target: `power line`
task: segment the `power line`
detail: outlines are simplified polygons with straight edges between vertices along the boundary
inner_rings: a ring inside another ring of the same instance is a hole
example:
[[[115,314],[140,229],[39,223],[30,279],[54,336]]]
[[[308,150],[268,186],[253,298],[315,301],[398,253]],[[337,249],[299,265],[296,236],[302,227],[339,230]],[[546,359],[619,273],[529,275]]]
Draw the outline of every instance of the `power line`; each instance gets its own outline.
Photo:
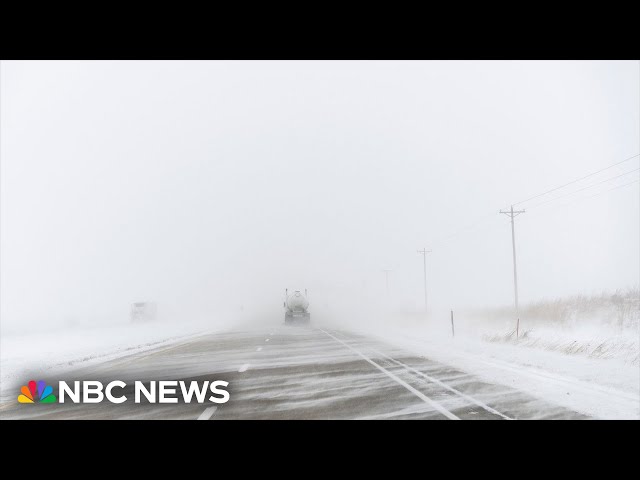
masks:
[[[489,218],[494,218],[495,212],[490,213],[477,218],[474,223],[467,224],[466,226],[456,230],[446,236],[438,237],[434,240],[433,244],[442,244],[454,237],[458,235],[475,229],[480,225],[485,223]]]
[[[455,230],[451,233],[445,236],[437,237],[433,244],[444,245],[451,239],[463,233],[475,230],[480,225],[486,223],[489,218],[493,217],[496,213],[491,213],[477,218],[474,223],[468,224],[464,227]],[[548,194],[570,185],[591,177],[597,174],[634,159],[640,156],[640,154],[636,154],[621,161],[599,170],[595,172],[590,173],[570,182],[564,184],[560,186],[531,197],[527,199],[513,204],[514,206],[521,204]],[[579,192],[617,178],[639,170],[635,169],[628,172],[606,179],[602,181],[556,198],[537,204],[530,208],[536,208],[540,206]],[[609,191],[631,184],[636,182],[632,182],[606,191]],[[600,195],[598,194],[592,196]]]
[[[571,205],[580,201],[588,200],[588,199],[596,197],[627,186],[638,183],[640,179],[637,179],[630,182],[625,183],[606,190],[604,190],[593,195],[577,198],[561,204],[556,207],[556,208],[560,209]],[[540,212],[540,210],[536,210],[534,214]]]
[[[567,186],[573,184],[602,172],[626,162],[631,160],[639,156],[640,154],[636,154],[621,161],[592,173],[589,174],[572,181],[539,194],[533,196],[521,201],[514,203],[513,206],[518,205],[540,197],[558,190]]]
[[[640,179],[639,179],[634,180],[634,181],[626,183],[604,191],[594,195],[587,197],[588,198],[592,198],[617,189],[637,183],[640,181]]]
[[[529,209],[537,208],[538,207],[572,195],[607,182],[621,177],[640,170],[640,167],[635,169],[615,176],[590,185],[574,191],[560,196],[553,199],[542,202],[529,207]]]
[[[612,165],[591,173],[573,181],[531,197],[527,199],[513,204],[515,206],[543,196],[580,181],[584,180],[609,169],[634,159],[640,155],[640,154],[636,154]],[[478,218],[475,222],[456,230],[449,234],[435,239],[434,244],[445,244],[452,238],[460,234],[476,229],[480,224],[484,224],[487,220],[495,215],[493,212]],[[610,178],[601,182],[591,185],[594,186],[638,170],[636,169],[618,176]],[[548,202],[545,201],[528,208],[535,208]],[[548,201],[550,202],[565,197],[563,196]],[[581,191],[580,189],[565,196]]]

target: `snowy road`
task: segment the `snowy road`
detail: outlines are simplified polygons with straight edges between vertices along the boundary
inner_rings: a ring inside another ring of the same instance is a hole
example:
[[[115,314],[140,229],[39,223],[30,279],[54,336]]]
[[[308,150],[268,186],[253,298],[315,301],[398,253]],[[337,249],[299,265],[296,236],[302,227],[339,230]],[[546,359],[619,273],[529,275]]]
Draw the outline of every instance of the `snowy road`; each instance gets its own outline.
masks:
[[[56,385],[58,380],[96,379],[101,381],[122,380],[130,384],[135,380],[224,380],[229,382],[230,401],[225,404],[147,404],[124,403],[27,405],[9,402],[0,407],[0,418],[97,419],[190,419],[197,420],[244,419],[568,419],[588,417],[506,386],[489,383],[463,371],[367,337],[332,329],[280,327],[199,336],[166,346],[66,372],[62,378],[54,378],[53,372],[45,380]]]

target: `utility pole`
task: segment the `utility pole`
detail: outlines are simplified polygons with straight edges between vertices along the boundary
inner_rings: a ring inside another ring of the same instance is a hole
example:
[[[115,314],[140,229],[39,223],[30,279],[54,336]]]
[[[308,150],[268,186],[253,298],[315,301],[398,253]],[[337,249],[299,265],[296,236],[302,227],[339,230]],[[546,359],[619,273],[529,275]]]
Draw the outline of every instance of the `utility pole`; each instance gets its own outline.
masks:
[[[455,335],[454,325],[454,321],[453,310],[451,310],[451,321],[452,337],[456,336]]]
[[[423,255],[424,269],[424,284],[425,306],[425,313],[428,313],[428,305],[427,284],[427,280],[426,261],[426,257],[427,253],[431,253],[431,250],[426,250],[426,248],[423,248],[423,250],[418,250],[417,253]]]
[[[516,256],[515,232],[514,219],[519,214],[525,213],[525,210],[514,211],[512,204],[510,210],[506,211],[500,210],[500,214],[504,214],[511,218],[512,241],[513,261],[514,283],[514,290],[515,308],[517,317],[519,318],[518,293],[517,275]]]
[[[387,298],[389,295],[389,275],[387,274],[393,270],[387,269],[383,269],[384,274],[385,273],[386,286],[386,290]]]

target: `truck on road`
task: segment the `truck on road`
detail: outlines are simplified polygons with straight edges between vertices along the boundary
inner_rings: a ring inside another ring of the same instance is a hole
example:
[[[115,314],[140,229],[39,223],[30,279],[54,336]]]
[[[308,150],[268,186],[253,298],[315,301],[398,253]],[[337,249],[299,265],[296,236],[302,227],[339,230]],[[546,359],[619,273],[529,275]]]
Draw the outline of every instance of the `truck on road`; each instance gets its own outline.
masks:
[[[285,324],[289,325],[302,324],[308,324],[310,321],[310,314],[308,310],[309,304],[306,288],[304,294],[299,290],[295,290],[292,294],[288,294],[288,289],[285,289],[285,299],[284,303],[285,311]]]
[[[130,314],[131,321],[134,323],[138,323],[151,322],[156,320],[157,314],[157,306],[155,302],[136,302],[131,305]]]

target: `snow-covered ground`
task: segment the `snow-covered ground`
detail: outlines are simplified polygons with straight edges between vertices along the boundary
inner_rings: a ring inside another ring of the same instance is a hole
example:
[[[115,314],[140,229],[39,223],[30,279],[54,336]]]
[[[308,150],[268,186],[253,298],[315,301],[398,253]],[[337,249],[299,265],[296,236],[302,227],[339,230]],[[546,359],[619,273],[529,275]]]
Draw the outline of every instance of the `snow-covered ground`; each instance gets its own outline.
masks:
[[[604,329],[585,328],[577,329],[556,329],[549,327],[537,327],[520,333],[520,337],[516,337],[515,332],[504,334],[488,333],[483,335],[483,340],[491,342],[500,343],[541,350],[553,351],[569,355],[606,360],[616,360],[626,364],[640,366],[640,351],[639,347],[640,337],[637,332],[630,329],[624,332],[614,331],[608,328]]]
[[[54,371],[58,374],[81,364],[100,362],[135,353],[185,339],[192,336],[221,330],[226,327],[223,323],[184,322],[180,323],[160,322],[138,324],[123,324],[90,328],[69,328],[38,333],[18,334],[0,334],[0,402],[16,395],[14,391],[5,391],[4,386],[11,380],[35,373],[46,375],[46,371]]]

